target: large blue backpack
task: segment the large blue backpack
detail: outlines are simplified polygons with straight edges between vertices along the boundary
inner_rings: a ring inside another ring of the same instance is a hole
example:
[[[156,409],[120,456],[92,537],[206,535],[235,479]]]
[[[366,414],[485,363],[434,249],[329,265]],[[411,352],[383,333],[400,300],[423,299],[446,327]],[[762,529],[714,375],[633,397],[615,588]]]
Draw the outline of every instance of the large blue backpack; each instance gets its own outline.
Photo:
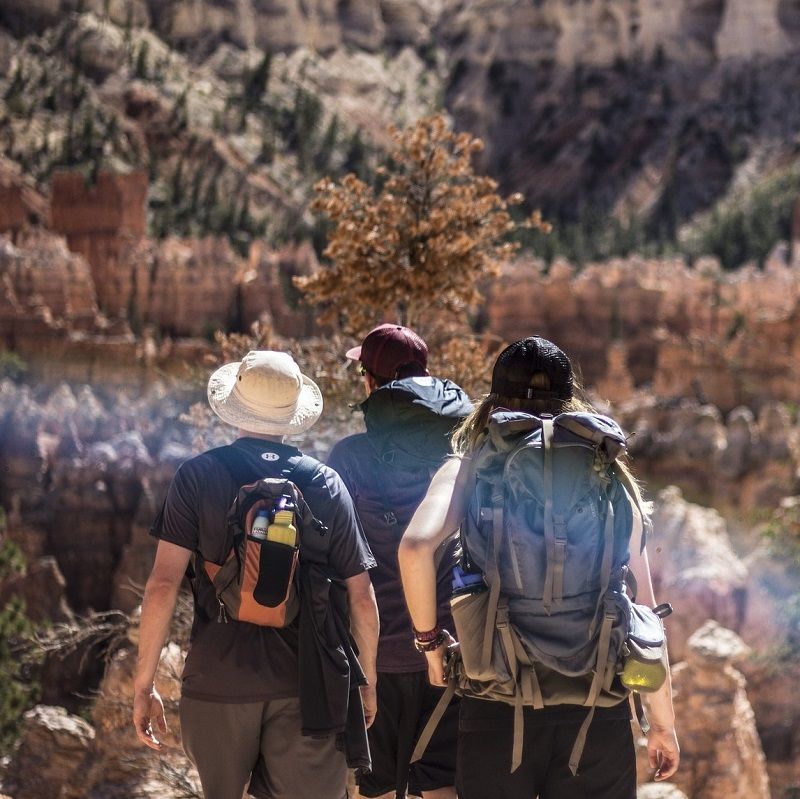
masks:
[[[594,670],[603,621],[612,617],[609,653],[619,648],[627,630],[625,624],[626,610],[624,582],[633,520],[630,498],[620,478],[621,470],[614,468],[617,457],[625,450],[625,437],[616,423],[607,417],[585,413],[566,413],[553,418],[501,411],[490,416],[487,439],[473,456],[475,486],[461,530],[461,540],[467,557],[485,576],[491,603],[505,608],[530,658],[566,676],[576,677]]]
[[[619,680],[631,634],[645,643],[663,647],[663,627],[649,608],[632,604],[626,584],[634,504],[639,496],[628,475],[616,461],[625,451],[625,436],[614,420],[598,414],[570,412],[554,417],[499,410],[489,417],[486,437],[473,454],[470,466],[474,485],[460,532],[464,571],[474,579],[464,581],[474,587],[454,594],[451,606],[460,647],[451,664],[451,689],[465,695],[501,701],[516,706],[512,771],[521,763],[523,706],[541,707],[560,704],[585,705],[588,714],[574,745],[569,767],[576,772],[595,707],[618,705],[630,692]]]

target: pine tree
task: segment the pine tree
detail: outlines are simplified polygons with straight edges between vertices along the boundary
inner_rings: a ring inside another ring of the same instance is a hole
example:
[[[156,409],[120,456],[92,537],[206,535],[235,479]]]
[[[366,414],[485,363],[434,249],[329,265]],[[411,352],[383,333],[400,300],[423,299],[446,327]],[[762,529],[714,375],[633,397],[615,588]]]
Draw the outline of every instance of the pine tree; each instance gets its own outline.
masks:
[[[311,276],[295,279],[311,303],[323,306],[323,321],[340,323],[345,331],[357,333],[379,320],[392,320],[412,326],[425,314],[462,319],[479,298],[477,284],[482,278],[496,273],[500,264],[514,253],[518,246],[508,239],[519,227],[545,227],[538,214],[520,223],[514,221],[508,208],[521,202],[521,196],[499,197],[495,180],[475,174],[471,161],[483,143],[469,134],[451,132],[441,114],[423,119],[406,131],[393,131],[394,144],[379,175],[383,185],[378,190],[350,173],[338,183],[326,178],[318,183],[312,209],[327,216],[332,225],[324,255],[331,264]]]

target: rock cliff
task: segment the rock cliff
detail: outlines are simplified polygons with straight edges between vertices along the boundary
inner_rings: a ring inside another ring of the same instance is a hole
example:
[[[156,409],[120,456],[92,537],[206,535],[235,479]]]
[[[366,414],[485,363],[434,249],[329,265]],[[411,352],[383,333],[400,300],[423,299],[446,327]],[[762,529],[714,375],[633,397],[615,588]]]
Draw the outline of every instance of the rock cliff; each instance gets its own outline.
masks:
[[[562,224],[581,222],[583,240],[599,251],[608,244],[607,213],[624,226],[634,221],[641,238],[651,243],[678,242],[684,225],[734,191],[750,190],[765,176],[784,172],[797,160],[790,144],[800,125],[800,105],[795,101],[800,41],[800,14],[793,0],[588,0],[545,0],[532,4],[511,4],[497,0],[353,0],[349,1],[159,0],[90,0],[9,0],[0,11],[0,86],[7,111],[0,128],[6,154],[43,187],[62,165],[80,166],[93,175],[100,165],[148,170],[152,227],[160,235],[171,229],[195,236],[217,231],[251,240],[264,230],[273,245],[306,228],[305,208],[315,177],[370,167],[372,150],[384,144],[387,123],[403,124],[443,104],[458,125],[488,142],[482,163],[508,190],[521,190],[531,204]]]
[[[748,697],[746,680],[735,664],[746,655],[747,648],[735,634],[714,622],[709,622],[694,632],[690,639],[686,659],[673,667],[673,684],[676,714],[681,721],[681,767],[671,781],[689,797],[708,797],[712,799],[770,799],[770,789],[764,754],[758,737],[753,710]]]
[[[774,259],[765,270],[748,269],[732,274],[722,272],[715,261],[705,258],[690,268],[682,261],[634,258],[591,265],[579,272],[566,262],[557,262],[545,273],[541,264],[522,260],[506,267],[487,293],[488,328],[507,341],[537,332],[559,342],[568,354],[578,359],[586,385],[595,386],[609,400],[618,401],[627,396],[630,385],[650,385],[656,396],[664,398],[698,397],[728,412],[741,403],[757,408],[768,399],[794,401],[798,399],[800,352],[800,280],[796,266]]]

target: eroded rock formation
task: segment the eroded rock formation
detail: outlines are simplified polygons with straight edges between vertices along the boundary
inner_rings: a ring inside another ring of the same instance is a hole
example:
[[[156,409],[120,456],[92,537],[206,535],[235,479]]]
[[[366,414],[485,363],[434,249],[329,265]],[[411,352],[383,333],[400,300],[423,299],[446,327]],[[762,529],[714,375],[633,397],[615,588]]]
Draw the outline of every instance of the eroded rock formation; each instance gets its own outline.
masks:
[[[746,607],[748,575],[743,563],[733,552],[725,522],[716,511],[688,503],[681,496],[679,490],[673,487],[661,493],[657,499],[653,538],[648,548],[656,594],[660,601],[669,601],[676,611],[668,622],[670,654],[673,662],[687,658],[687,639],[706,619],[714,619],[732,630],[741,630]]]
[[[46,232],[28,231],[18,233],[16,246],[8,239],[0,238],[0,340],[5,348],[25,354],[46,352],[55,341],[63,338],[68,331],[100,331],[99,311],[96,300],[94,281],[85,261],[69,252],[62,240]]]
[[[18,181],[9,181],[3,189],[9,198],[9,211],[0,221],[15,240],[0,238],[0,337],[6,347],[52,367],[62,364],[68,377],[70,362],[93,361],[92,352],[106,350],[106,362],[115,348],[127,348],[130,364],[148,368],[165,358],[176,358],[185,343],[159,347],[153,340],[155,334],[163,341],[192,337],[210,340],[215,330],[248,329],[256,321],[266,322],[276,333],[286,336],[307,336],[319,331],[312,308],[303,305],[291,279],[319,268],[313,248],[308,244],[269,251],[258,241],[252,245],[247,261],[235,253],[226,239],[209,237],[199,240],[181,240],[171,237],[157,243],[145,237],[145,200],[147,185],[144,174],[116,175],[101,172],[95,185],[88,185],[79,174],[59,173],[54,182],[51,206],[54,228],[66,236],[66,241],[32,225],[14,209],[27,209],[28,188]]]
[[[31,181],[27,180],[11,162],[4,158],[0,158],[0,231],[8,232],[13,236],[20,231],[41,224],[47,224],[48,218],[48,207],[46,199],[36,190]]]
[[[676,716],[679,720],[681,741],[681,769],[670,779],[686,796],[713,799],[770,799],[769,781],[763,751],[758,737],[753,709],[748,698],[746,679],[734,664],[747,654],[747,648],[738,636],[710,620],[693,633],[688,642],[686,660],[673,666],[673,685]],[[646,772],[646,752],[640,747],[640,772]]]
[[[86,776],[96,735],[94,728],[86,721],[67,712],[63,707],[39,705],[25,714],[26,727],[24,737],[16,754],[8,776],[11,792],[15,799],[40,799],[45,796],[59,796],[65,799],[79,799],[84,795]]]
[[[586,384],[604,386],[610,400],[620,398],[623,393],[610,382],[649,384],[657,397],[674,398],[697,397],[727,412],[741,404],[757,407],[769,400],[797,401],[800,394],[800,277],[796,269],[774,260],[764,271],[748,269],[732,274],[722,272],[714,261],[705,258],[690,269],[684,262],[635,259],[591,265],[579,272],[564,261],[555,263],[545,275],[540,265],[525,260],[507,266],[488,291],[487,310],[490,329],[508,341],[534,332],[554,339],[578,362]]]
[[[170,731],[161,737],[166,746],[157,756],[138,742],[130,721],[135,653],[129,644],[119,649],[110,660],[97,700],[94,705],[91,724],[61,707],[40,705],[28,712],[22,740],[2,783],[15,799],[40,799],[59,796],[63,799],[81,799],[89,795],[124,796],[136,799],[199,795],[196,775],[180,749],[180,727],[177,714],[183,653],[177,644],[171,642],[162,653],[157,679],[164,702]]]
[[[65,236],[71,250],[80,253],[90,264],[100,307],[111,316],[124,317],[130,312],[131,285],[130,267],[120,256],[122,248],[127,244],[144,236],[146,227],[145,204],[148,184],[146,174],[138,172],[127,175],[115,175],[105,172],[99,174],[95,185],[88,185],[84,177],[78,173],[58,172],[52,180],[51,213],[53,230]]]

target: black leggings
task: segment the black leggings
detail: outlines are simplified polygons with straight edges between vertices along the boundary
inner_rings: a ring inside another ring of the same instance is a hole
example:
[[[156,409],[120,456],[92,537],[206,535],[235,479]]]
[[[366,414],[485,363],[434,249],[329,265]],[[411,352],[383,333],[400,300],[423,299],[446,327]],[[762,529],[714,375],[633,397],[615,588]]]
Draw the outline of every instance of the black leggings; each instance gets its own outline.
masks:
[[[574,706],[552,707],[537,711],[526,707],[522,762],[516,772],[510,773],[513,739],[513,707],[500,702],[464,698],[461,706],[456,782],[459,799],[610,799],[636,799],[636,761],[628,702],[614,708],[598,708],[590,726],[577,777],[571,774],[568,763],[575,740],[588,709]]]

